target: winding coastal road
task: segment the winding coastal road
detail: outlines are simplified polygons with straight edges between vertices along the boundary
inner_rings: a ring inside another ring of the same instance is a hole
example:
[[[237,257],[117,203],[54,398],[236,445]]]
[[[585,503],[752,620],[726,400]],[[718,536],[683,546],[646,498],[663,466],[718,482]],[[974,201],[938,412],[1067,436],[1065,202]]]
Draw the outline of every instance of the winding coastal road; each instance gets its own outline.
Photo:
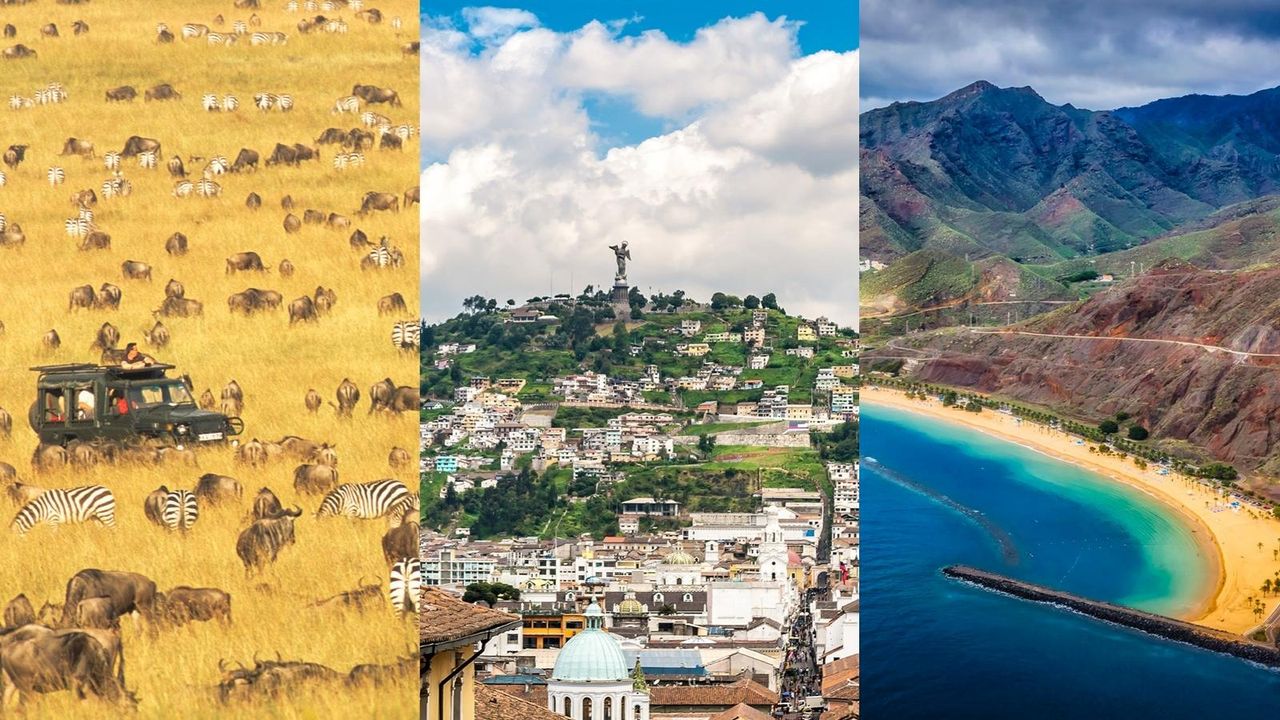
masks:
[[[1222,346],[1181,340],[1150,338],[1111,337],[1088,335],[1042,333],[1001,329],[991,330],[984,330],[973,328],[967,328],[968,332],[976,334],[1020,335],[1025,336],[1064,339],[1087,340],[1099,340],[1123,342],[1166,344],[1199,348],[1211,353],[1225,352],[1239,359],[1252,358],[1280,358],[1280,353],[1264,353],[1236,350]]]

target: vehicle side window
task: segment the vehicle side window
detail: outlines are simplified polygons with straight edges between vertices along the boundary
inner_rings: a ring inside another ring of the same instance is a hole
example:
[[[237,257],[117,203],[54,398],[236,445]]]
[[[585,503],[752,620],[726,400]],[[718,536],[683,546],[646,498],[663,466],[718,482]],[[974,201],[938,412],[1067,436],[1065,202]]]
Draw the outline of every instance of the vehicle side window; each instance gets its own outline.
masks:
[[[43,417],[45,422],[54,423],[60,423],[65,422],[65,413],[64,394],[61,389],[47,389],[44,393],[42,405],[43,409]]]

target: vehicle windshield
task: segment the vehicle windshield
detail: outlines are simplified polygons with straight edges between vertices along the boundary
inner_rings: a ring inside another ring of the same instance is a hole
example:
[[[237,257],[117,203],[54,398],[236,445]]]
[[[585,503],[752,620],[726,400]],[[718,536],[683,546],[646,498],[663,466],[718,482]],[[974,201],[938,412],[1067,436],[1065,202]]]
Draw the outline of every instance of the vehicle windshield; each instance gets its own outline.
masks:
[[[132,402],[139,407],[145,407],[165,404],[172,405],[191,405],[195,403],[184,383],[177,381],[167,381],[135,386],[129,392]]]

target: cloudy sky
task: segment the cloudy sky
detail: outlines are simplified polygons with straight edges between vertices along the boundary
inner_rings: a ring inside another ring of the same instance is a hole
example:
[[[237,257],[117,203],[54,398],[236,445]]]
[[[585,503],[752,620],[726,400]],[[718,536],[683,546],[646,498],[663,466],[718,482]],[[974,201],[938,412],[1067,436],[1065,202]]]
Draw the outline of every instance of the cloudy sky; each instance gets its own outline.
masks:
[[[510,8],[427,5],[422,48],[423,108],[422,292],[424,317],[434,321],[457,313],[463,298],[478,293],[502,301],[611,284],[615,265],[609,246],[625,239],[631,246],[630,281],[646,293],[681,289],[702,300],[718,289],[741,295],[774,292],[787,310],[854,324],[856,313],[858,25],[856,3],[759,1],[751,4],[720,2],[541,2]]]
[[[1242,94],[1280,85],[1280,3],[1265,0],[1050,0],[1041,3],[1018,0],[863,0],[861,31],[863,53],[862,111],[883,106],[895,100],[931,100],[981,78],[1002,86],[1032,86],[1049,101],[1093,109],[1111,109],[1189,93]]]

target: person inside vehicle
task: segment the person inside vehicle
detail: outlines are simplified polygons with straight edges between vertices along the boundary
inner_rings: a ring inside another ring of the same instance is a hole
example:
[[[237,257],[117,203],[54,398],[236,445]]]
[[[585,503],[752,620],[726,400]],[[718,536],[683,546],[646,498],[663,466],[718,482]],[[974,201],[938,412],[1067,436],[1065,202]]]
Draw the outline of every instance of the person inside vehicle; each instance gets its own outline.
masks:
[[[109,404],[114,415],[123,415],[128,414],[130,407],[129,403],[123,392],[118,389],[110,389],[108,398]]]
[[[95,397],[92,388],[83,388],[78,391],[76,396],[77,407],[76,420],[86,420],[94,418]]]
[[[55,390],[48,393],[46,397],[46,413],[48,422],[60,423],[65,421],[63,407],[63,396],[61,390]]]
[[[137,343],[131,342],[126,345],[124,358],[119,365],[125,369],[137,369],[149,366],[154,364],[154,360],[137,349]]]

